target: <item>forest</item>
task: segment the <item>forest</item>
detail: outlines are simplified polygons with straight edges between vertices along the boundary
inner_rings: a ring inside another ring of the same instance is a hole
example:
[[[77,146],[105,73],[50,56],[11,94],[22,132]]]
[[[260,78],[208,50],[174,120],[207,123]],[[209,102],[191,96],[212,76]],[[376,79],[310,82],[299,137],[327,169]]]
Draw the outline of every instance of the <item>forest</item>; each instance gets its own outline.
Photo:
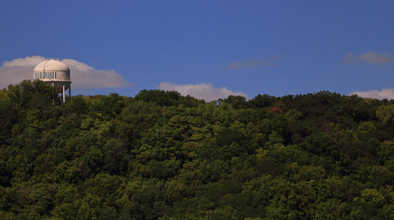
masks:
[[[236,219],[256,220],[305,219],[364,219],[373,220],[394,218],[394,100],[367,99],[356,96],[347,96],[327,91],[278,97],[262,94],[250,99],[239,96],[234,96],[209,102],[182,95],[175,91],[143,90],[133,97],[121,96],[117,94],[86,96],[73,96],[71,101],[63,105],[59,104],[51,87],[40,81],[24,81],[19,84],[0,90],[0,219],[88,220],[137,219],[181,220]]]

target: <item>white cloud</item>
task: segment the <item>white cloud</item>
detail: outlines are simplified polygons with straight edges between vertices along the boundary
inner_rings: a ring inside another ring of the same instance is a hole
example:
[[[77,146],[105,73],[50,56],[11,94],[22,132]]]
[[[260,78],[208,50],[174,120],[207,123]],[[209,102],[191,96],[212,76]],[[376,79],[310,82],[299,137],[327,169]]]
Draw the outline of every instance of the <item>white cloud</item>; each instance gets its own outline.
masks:
[[[387,53],[379,53],[381,54],[374,52],[368,52],[358,55],[354,55],[352,54],[354,53],[350,52],[342,59],[344,63],[349,63],[347,64],[358,62],[366,63],[371,64],[381,64],[394,62],[394,55]]]
[[[198,99],[203,99],[206,101],[211,101],[216,100],[222,98],[222,99],[226,98],[231,95],[236,96],[242,96],[247,97],[245,93],[239,92],[235,92],[230,90],[226,88],[216,88],[212,86],[213,85],[208,83],[194,84],[187,84],[179,85],[166,82],[162,82],[159,86],[159,89],[169,91],[178,91],[180,94],[184,96],[189,95]]]
[[[249,59],[242,61],[237,61],[232,63],[227,66],[226,67],[227,70],[238,70],[248,68],[255,68],[265,66],[270,66],[272,65],[280,59],[278,56],[274,56],[274,57],[266,59]]]
[[[34,66],[41,62],[45,60],[45,58],[40,56],[33,56],[31,57],[19,58],[11,60],[12,61],[5,61],[3,65],[3,67],[27,67]]]
[[[381,91],[377,90],[361,91],[357,91],[350,94],[351,95],[357,95],[361,97],[367,98],[380,99],[378,100],[386,99],[390,99],[388,100],[394,99],[394,89],[382,89]]]
[[[64,59],[60,61],[69,66],[71,71],[72,87],[76,89],[108,88],[117,88],[126,87],[131,85],[131,83],[127,81],[119,74],[113,70],[98,70],[93,68],[86,64],[73,59]],[[45,57],[37,56],[33,56],[31,57],[19,58],[4,62],[2,67],[0,65],[0,88],[4,88],[11,84],[16,84],[23,80],[28,80],[32,79],[33,75],[33,67],[46,59]]]

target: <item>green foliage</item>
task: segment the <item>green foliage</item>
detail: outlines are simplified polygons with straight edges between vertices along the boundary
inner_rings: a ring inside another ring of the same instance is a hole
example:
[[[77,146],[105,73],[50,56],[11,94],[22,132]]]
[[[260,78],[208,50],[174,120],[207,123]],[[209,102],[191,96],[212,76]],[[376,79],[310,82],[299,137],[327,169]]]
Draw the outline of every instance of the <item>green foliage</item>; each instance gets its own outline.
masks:
[[[55,105],[51,88],[41,82],[25,82],[0,91],[0,219],[159,219],[164,220],[191,219],[394,219],[394,141],[393,104],[388,101],[368,100],[352,96],[348,97],[325,91],[313,94],[279,97],[259,95],[249,101],[240,96],[231,96],[226,99],[208,103],[173,92],[154,90],[143,90],[133,98],[111,94],[107,96],[77,96],[64,105]]]
[[[379,119],[380,120],[385,124],[393,123],[394,117],[394,104],[390,104],[392,105],[383,105],[379,107],[376,111],[376,115]]]

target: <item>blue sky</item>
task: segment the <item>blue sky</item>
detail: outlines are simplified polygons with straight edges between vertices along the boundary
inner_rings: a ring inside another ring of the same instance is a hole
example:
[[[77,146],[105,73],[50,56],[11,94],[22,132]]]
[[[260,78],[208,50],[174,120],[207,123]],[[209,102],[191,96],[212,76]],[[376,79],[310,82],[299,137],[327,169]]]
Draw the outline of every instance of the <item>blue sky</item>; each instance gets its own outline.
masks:
[[[394,1],[385,0],[377,1],[348,0],[344,1],[300,1],[254,1],[216,0],[184,1],[152,1],[84,0],[52,1],[36,0],[1,0],[0,5],[0,65],[0,73],[9,71],[3,63],[32,56],[39,56],[47,58],[72,59],[87,65],[97,70],[112,70],[129,83],[115,88],[77,89],[80,94],[117,92],[123,95],[133,96],[142,89],[156,89],[163,83],[188,92],[187,86],[209,85],[218,91],[223,88],[246,95],[250,98],[263,93],[278,96],[313,92],[328,90],[346,94],[354,92],[380,92],[383,88],[394,93]],[[3,73],[0,78],[4,82],[8,80]]]

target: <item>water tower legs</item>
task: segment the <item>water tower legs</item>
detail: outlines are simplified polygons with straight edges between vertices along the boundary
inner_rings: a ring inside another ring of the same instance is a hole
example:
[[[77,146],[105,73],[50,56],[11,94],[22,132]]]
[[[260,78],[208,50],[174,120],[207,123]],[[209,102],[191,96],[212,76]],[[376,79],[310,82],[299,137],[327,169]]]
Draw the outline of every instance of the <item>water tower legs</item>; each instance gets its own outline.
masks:
[[[69,87],[69,99],[71,102],[71,84]]]
[[[62,93],[63,105],[65,103],[66,99],[65,87],[64,83],[62,86]]]

